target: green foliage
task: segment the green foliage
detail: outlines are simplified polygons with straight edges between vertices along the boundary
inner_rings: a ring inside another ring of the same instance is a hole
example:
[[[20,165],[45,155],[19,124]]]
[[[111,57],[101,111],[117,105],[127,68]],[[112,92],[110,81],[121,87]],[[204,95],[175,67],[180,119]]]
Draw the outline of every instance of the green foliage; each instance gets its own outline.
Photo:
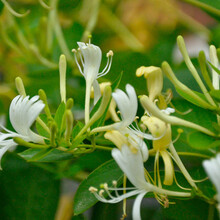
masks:
[[[197,131],[190,133],[189,132],[188,138],[188,142],[191,147],[196,149],[209,151],[210,149],[215,148],[220,146],[220,140],[217,140],[214,138],[200,132],[195,132]]]
[[[76,193],[74,200],[74,214],[77,215],[85,211],[92,206],[98,201],[95,197],[88,189],[92,186],[98,188],[100,187],[100,184],[104,183],[108,183],[109,186],[111,186],[113,180],[116,180],[120,186],[123,176],[123,174],[114,160],[112,160],[105,163],[92,172],[80,185]]]
[[[12,154],[7,154],[3,162],[3,170],[0,174],[0,195],[1,199],[0,204],[0,218],[5,220],[9,220],[14,219],[19,220],[28,219],[26,220],[37,219],[44,219],[53,220],[55,215],[56,209],[58,203],[60,182],[54,179],[54,176],[50,173],[25,162],[25,161]]]
[[[65,112],[66,108],[66,106],[64,102],[62,102],[59,106],[56,112],[54,119],[58,127],[58,130],[62,129],[61,128],[61,127],[63,116]]]
[[[26,160],[30,162],[38,161],[39,162],[55,162],[59,161],[68,160],[72,158],[73,156],[72,154],[61,151],[57,149],[53,149],[49,148],[51,149],[30,149],[26,150],[21,153],[19,153],[20,156]]]

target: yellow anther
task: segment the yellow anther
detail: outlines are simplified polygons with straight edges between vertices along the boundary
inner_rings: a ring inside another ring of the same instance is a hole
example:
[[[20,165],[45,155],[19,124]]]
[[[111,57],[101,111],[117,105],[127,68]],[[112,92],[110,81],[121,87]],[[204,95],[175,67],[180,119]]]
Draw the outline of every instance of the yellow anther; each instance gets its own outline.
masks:
[[[107,57],[115,55],[114,54],[112,50],[111,49],[106,55]]]
[[[108,190],[108,184],[106,183],[104,183],[103,186],[105,190]]]
[[[177,132],[180,134],[184,132],[183,129],[179,128],[178,127]]]
[[[117,181],[115,180],[112,181],[113,186],[117,186]]]
[[[91,186],[90,188],[89,186],[89,191],[93,193],[97,192],[99,190],[96,188]]]
[[[105,192],[103,189],[99,191],[99,194],[102,198],[103,196],[104,191]]]

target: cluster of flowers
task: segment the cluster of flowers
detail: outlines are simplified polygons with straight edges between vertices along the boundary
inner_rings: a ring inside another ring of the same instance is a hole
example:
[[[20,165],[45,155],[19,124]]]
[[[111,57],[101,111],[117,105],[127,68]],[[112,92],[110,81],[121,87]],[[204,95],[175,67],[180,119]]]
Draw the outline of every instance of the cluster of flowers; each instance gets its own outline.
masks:
[[[171,125],[179,125],[189,127],[210,135],[214,135],[211,131],[201,126],[171,115],[175,110],[168,107],[169,97],[162,94],[163,82],[163,72],[169,77],[176,87],[183,90],[197,100],[212,109],[216,106],[215,102],[207,95],[208,103],[198,97],[188,88],[177,80],[167,62],[162,64],[162,68],[152,66],[148,67],[141,66],[136,73],[137,77],[145,76],[147,82],[148,96],[144,95],[140,96],[140,102],[145,111],[144,115],[138,120],[137,114],[138,104],[138,99],[134,88],[128,84],[126,86],[126,93],[117,88],[111,95],[111,89],[109,85],[99,85],[97,78],[103,76],[109,72],[112,62],[113,52],[109,51],[107,54],[108,59],[107,64],[103,71],[99,74],[102,53],[99,47],[89,43],[87,44],[79,42],[79,50],[74,50],[76,63],[86,82],[85,113],[85,127],[78,133],[77,138],[85,133],[89,136],[105,131],[104,137],[114,143],[116,147],[112,149],[112,156],[133,187],[127,187],[117,188],[117,182],[113,180],[113,187],[109,187],[106,183],[102,184],[100,190],[92,186],[89,189],[94,195],[99,200],[106,203],[117,203],[129,197],[137,195],[133,208],[133,219],[137,220],[141,219],[140,209],[141,201],[148,192],[153,192],[157,200],[163,205],[167,207],[169,203],[168,196],[181,197],[192,197],[192,190],[196,191],[198,188],[185,167],[175,149],[172,139]],[[41,91],[39,96],[30,97],[26,95],[24,87],[20,78],[16,78],[16,82],[17,88],[20,94],[12,100],[9,111],[9,115],[11,123],[16,132],[9,131],[6,127],[1,126],[5,132],[0,133],[0,159],[6,151],[14,148],[17,144],[27,142],[38,148],[46,146],[45,137],[35,133],[30,129],[35,120],[48,132],[50,141],[49,145],[56,146],[56,142],[54,138],[57,137],[57,132],[46,101],[45,94]],[[61,55],[60,60],[60,83],[61,101],[66,104],[66,110],[64,116],[64,122],[62,134],[58,137],[64,137],[66,146],[57,148],[64,151],[71,148],[73,141],[70,136],[72,130],[73,118],[71,111],[71,100],[66,101],[66,63],[65,56]],[[175,178],[175,174],[173,162],[174,161],[192,188],[191,191],[185,191],[179,192],[164,189],[163,185],[172,185]],[[207,160],[203,163],[206,171],[210,178],[216,186],[220,196],[219,181],[220,175],[219,169],[220,165],[220,156],[218,155],[215,159]],[[149,151],[144,139],[152,140],[153,149],[149,150],[155,157],[154,169],[155,173],[153,179],[143,165],[149,158]],[[102,115],[107,107],[114,123],[109,125],[98,127],[91,129],[91,125]],[[90,118],[90,112],[91,106],[90,101],[92,86],[94,91],[94,104],[96,104],[102,94],[102,101],[99,108],[95,114]],[[186,62],[195,74],[195,72],[186,51],[182,38],[178,39],[180,49]],[[162,184],[159,169],[159,157],[162,157],[164,164],[164,179]],[[49,127],[38,117],[43,109],[50,120]],[[219,88],[219,77],[213,69],[213,86],[217,91]],[[216,51],[212,45],[211,50],[211,60],[214,66],[218,66],[216,57]],[[120,118],[116,111],[116,105],[120,113]],[[106,200],[106,193],[111,198]],[[77,55],[79,55],[80,63],[78,62]],[[73,149],[76,153],[77,146]],[[219,195],[216,200],[220,201]],[[110,101],[111,96],[114,98]],[[203,94],[207,94],[205,90]],[[122,195],[119,191],[123,191]]]

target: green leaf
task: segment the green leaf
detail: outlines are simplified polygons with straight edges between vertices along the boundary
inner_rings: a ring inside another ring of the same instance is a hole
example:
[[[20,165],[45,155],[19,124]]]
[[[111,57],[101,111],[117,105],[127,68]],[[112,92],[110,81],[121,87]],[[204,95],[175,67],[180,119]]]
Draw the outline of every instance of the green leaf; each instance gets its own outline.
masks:
[[[203,150],[209,150],[210,148],[214,148],[220,146],[220,140],[217,140],[212,137],[197,131],[193,132],[188,135],[188,142],[191,147],[196,149]]]
[[[26,162],[22,159],[18,157],[11,153],[9,153],[4,157],[3,166],[3,171],[0,172],[0,219],[9,220],[15,219],[18,220],[42,219],[53,220],[55,217],[55,213],[57,208],[60,192],[59,193],[60,185],[60,181],[54,178],[52,174],[34,166]]]
[[[21,157],[28,161],[48,162],[54,162],[66,160],[73,158],[73,155],[69,153],[64,152],[57,149],[50,149],[46,151],[44,149],[43,151],[40,149],[28,149],[19,154]]]
[[[84,126],[85,126],[82,122],[78,121],[77,122],[77,123],[74,127],[72,131],[72,138],[74,139]]]
[[[163,219],[182,220],[197,220],[195,219],[203,220],[207,220],[208,218],[209,204],[205,202],[198,199],[194,199],[192,200],[180,200],[176,201],[175,199],[175,203],[174,205],[170,205],[169,208],[165,209],[162,209],[163,215]],[[214,210],[215,214],[215,218],[211,218],[214,219],[218,219],[216,210]]]
[[[93,186],[94,187],[99,188],[100,184],[104,183],[108,183],[109,186],[112,186],[112,181],[114,180],[118,181],[119,185],[121,183],[123,178],[123,174],[122,172],[114,160],[110,160],[99,167],[90,174],[87,179],[84,180],[80,185],[75,195],[74,202],[74,214],[77,215],[82,213],[91,207],[96,203],[98,202],[98,201],[94,195],[89,191],[89,187]]]
[[[113,91],[117,88],[118,88],[119,85],[121,81],[123,74],[123,70],[117,77],[113,83],[112,84],[112,91]]]
[[[58,130],[60,130],[62,122],[63,116],[65,112],[66,106],[64,102],[62,102],[59,106],[56,112],[54,119],[57,124],[58,128]]]

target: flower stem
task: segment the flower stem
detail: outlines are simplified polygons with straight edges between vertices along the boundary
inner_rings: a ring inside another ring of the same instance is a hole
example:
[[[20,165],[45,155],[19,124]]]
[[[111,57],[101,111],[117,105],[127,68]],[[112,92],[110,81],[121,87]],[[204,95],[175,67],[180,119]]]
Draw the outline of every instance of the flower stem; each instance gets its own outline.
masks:
[[[85,103],[85,124],[88,124],[90,118],[89,113],[90,115],[90,99],[91,87],[91,83],[86,82],[86,88]],[[88,132],[90,129],[91,128],[88,128]]]

